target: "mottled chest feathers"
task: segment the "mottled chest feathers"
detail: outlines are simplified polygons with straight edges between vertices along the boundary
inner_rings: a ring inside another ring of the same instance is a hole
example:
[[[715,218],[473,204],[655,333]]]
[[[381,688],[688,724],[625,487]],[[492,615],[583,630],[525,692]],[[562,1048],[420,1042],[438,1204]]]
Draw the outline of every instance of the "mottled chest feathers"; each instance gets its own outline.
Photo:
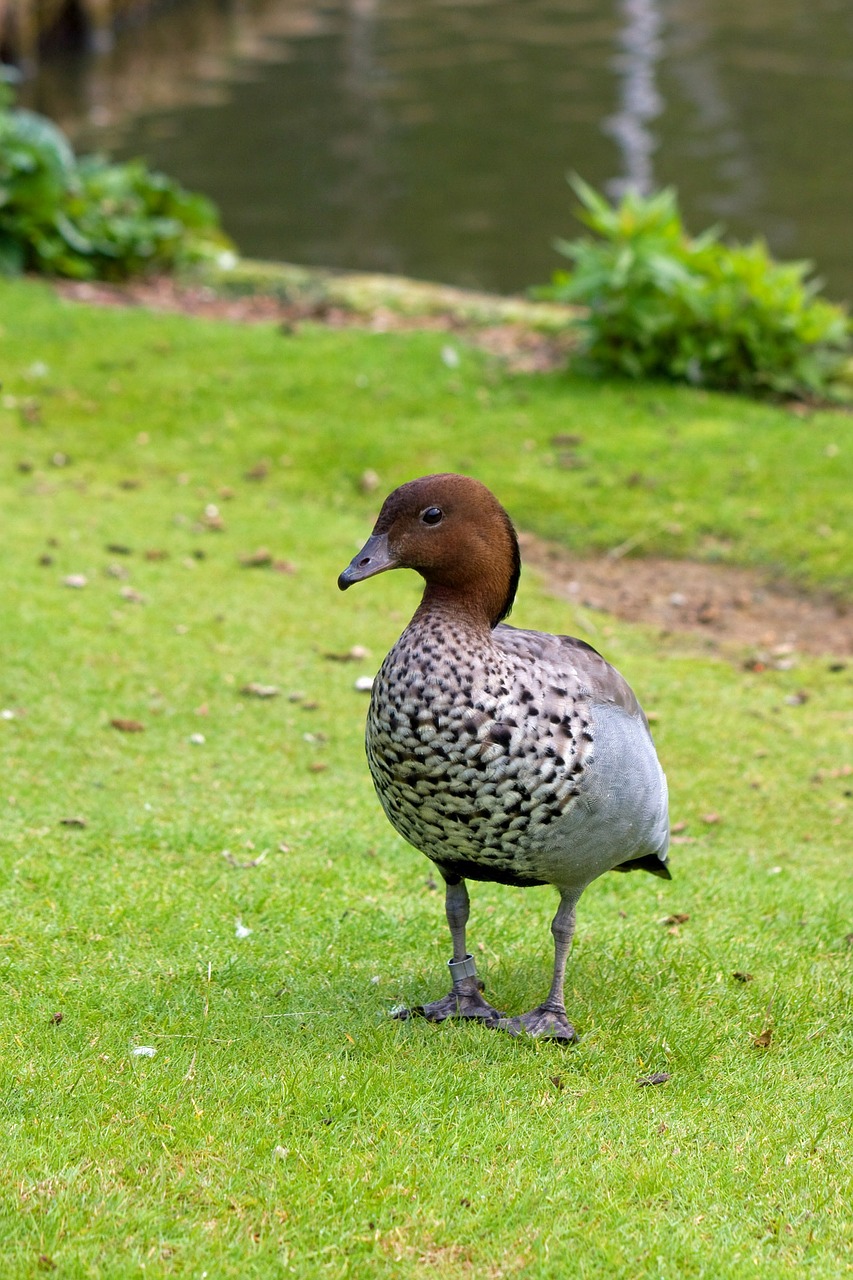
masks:
[[[532,847],[577,795],[579,780],[593,745],[585,706],[574,699],[564,683],[531,688],[536,683],[517,654],[503,652],[498,639],[510,629],[501,628],[486,640],[454,631],[447,635],[447,647],[458,655],[450,666],[423,660],[422,619],[416,619],[386,659],[375,684],[367,726],[367,752],[376,788],[391,823],[413,844],[444,867],[461,860],[483,866],[492,880],[503,866],[511,883],[533,883]]]

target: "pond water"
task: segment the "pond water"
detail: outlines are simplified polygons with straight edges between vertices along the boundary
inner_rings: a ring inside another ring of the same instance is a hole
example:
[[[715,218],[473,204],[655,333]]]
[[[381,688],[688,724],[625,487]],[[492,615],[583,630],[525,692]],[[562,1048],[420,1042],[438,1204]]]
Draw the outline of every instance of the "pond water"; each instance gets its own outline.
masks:
[[[555,238],[576,233],[569,170],[614,194],[625,186],[676,185],[688,224],[696,232],[717,221],[739,239],[765,235],[777,256],[814,259],[832,297],[853,299],[853,4],[848,0],[324,0],[179,0],[123,31],[107,52],[48,57],[24,90],[25,101],[61,121],[80,147],[107,149],[117,156],[143,155],[158,167],[214,197],[241,251],[252,256],[397,273],[508,292],[545,280],[561,262],[551,247]]]

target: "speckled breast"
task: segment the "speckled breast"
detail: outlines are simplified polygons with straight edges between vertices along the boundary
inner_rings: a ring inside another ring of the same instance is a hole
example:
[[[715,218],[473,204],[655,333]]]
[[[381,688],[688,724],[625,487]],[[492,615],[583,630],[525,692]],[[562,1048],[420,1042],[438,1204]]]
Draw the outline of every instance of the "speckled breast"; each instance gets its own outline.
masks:
[[[397,831],[449,875],[526,886],[547,882],[539,873],[538,854],[548,846],[548,827],[571,806],[592,750],[592,734],[583,703],[571,696],[556,670],[553,684],[532,679],[530,664],[495,643],[472,651],[469,637],[451,626],[418,625],[416,620],[388,655],[374,683],[366,730],[366,748],[371,772],[384,811]]]

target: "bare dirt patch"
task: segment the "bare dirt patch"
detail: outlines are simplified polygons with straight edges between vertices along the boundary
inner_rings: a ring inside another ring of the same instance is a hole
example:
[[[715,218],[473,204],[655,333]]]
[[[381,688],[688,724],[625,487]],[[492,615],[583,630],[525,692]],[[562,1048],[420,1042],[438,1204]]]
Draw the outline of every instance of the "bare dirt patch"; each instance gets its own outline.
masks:
[[[544,573],[549,589],[587,611],[594,639],[596,611],[659,628],[664,635],[691,634],[706,647],[742,657],[748,665],[784,667],[792,664],[796,653],[853,657],[853,612],[843,603],[773,582],[758,572],[718,564],[657,558],[611,557],[578,560],[560,547],[524,533],[522,543],[526,562]],[[358,327],[377,332],[423,329],[456,333],[495,356],[516,373],[546,372],[563,366],[573,339],[565,334],[544,332],[522,322],[477,325],[454,308],[450,289],[447,310],[399,310],[387,305],[346,306],[327,299],[289,301],[262,291],[229,298],[211,287],[160,277],[117,285],[55,281],[56,292],[70,300],[108,306],[137,306],[245,323],[278,323],[287,331],[295,331],[302,322],[321,323],[333,328]]]
[[[628,621],[657,627],[665,634],[690,633],[709,648],[742,653],[747,662],[784,667],[797,652],[819,655],[853,656],[853,612],[844,603],[799,592],[785,584],[771,583],[760,573],[746,569],[703,562],[671,560],[656,557],[575,559],[564,549],[525,533],[519,536],[525,562],[545,575],[547,588],[593,615],[599,610]]]
[[[240,323],[278,323],[285,332],[295,332],[303,322],[321,324],[331,328],[359,328],[374,332],[397,332],[419,330],[454,333],[500,360],[511,372],[524,373],[547,372],[564,367],[575,338],[571,331],[545,332],[524,323],[472,323],[471,319],[454,309],[424,311],[396,309],[387,305],[349,307],[333,300],[302,298],[290,302],[269,294],[257,293],[226,297],[210,286],[185,284],[163,276],[118,284],[66,281],[54,281],[57,294],[70,300],[105,306],[142,306],[154,310],[182,313]]]

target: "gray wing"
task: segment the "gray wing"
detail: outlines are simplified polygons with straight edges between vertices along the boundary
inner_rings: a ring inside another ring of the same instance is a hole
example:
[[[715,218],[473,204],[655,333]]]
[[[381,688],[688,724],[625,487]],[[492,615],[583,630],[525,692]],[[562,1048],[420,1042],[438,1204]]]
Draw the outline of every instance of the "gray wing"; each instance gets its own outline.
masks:
[[[579,639],[499,626],[492,635],[501,649],[519,659],[519,670],[536,671],[540,687],[532,692],[541,716],[554,722],[558,733],[565,724],[572,742],[573,769],[580,809],[572,802],[568,803],[563,824],[567,837],[571,830],[573,847],[587,846],[591,865],[620,870],[642,869],[669,879],[666,863],[669,834],[666,782],[655,752],[647,718],[627,681],[593,648]]]
[[[561,693],[564,688],[567,697],[591,704],[617,705],[633,717],[641,719],[648,731],[648,722],[636,696],[627,681],[589,644],[577,638],[525,630],[501,624],[493,631],[493,638],[502,649],[537,664],[541,670],[548,670],[557,682],[562,676],[562,682],[552,686]]]

